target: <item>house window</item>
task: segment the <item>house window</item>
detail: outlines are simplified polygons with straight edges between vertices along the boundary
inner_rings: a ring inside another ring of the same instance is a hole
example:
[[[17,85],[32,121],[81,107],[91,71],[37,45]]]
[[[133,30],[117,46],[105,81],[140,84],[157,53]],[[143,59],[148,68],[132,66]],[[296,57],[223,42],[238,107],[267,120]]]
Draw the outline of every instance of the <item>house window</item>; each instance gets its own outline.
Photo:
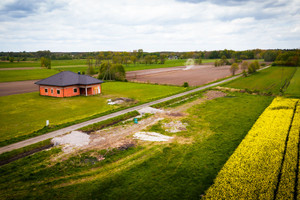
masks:
[[[52,88],[51,90],[51,94],[55,93],[54,92]]]
[[[45,93],[48,93],[48,89],[46,87],[45,89]]]
[[[78,90],[76,89],[78,88],[74,88],[74,93],[77,93]]]
[[[60,90],[57,90],[57,94],[59,95],[60,94]]]

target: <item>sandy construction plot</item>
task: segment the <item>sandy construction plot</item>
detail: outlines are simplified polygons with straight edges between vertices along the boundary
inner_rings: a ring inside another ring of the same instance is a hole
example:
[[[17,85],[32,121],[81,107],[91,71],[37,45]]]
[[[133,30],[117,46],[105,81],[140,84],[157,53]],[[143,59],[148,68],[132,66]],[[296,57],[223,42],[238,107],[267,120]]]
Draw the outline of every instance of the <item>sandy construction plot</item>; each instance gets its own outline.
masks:
[[[164,69],[154,69],[135,71],[127,72],[126,78],[131,81],[142,82],[146,82],[162,84],[178,85],[182,85],[184,82],[188,82],[190,86],[194,86],[201,85],[226,77],[231,75],[230,66],[215,67],[212,65],[200,65],[192,67],[192,68],[185,71],[186,67],[162,68]],[[237,72],[239,73],[242,71],[240,70]]]

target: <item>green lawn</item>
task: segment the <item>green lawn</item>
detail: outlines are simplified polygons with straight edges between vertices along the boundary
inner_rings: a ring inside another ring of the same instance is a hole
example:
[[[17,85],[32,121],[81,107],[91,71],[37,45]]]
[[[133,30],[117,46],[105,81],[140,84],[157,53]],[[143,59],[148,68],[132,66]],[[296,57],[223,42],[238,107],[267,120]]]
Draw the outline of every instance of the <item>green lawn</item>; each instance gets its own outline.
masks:
[[[154,143],[146,144],[123,151],[115,151],[110,153],[96,152],[100,154],[106,154],[106,160],[98,162],[88,153],[76,156],[53,165],[50,160],[50,156],[57,153],[55,149],[38,153],[1,167],[0,199],[198,199],[211,184],[219,171],[250,129],[256,120],[272,100],[272,97],[233,93],[231,98],[221,98],[207,102],[204,104],[196,105],[189,110],[190,115],[182,121],[189,123],[188,130],[176,134],[193,140],[193,142],[177,142],[168,144]],[[159,124],[151,128],[159,131]]]
[[[0,82],[8,82],[17,81],[32,80],[36,80],[46,78],[53,75],[57,73],[59,73],[59,71],[51,69],[52,70],[46,69],[33,69],[29,70],[1,70],[0,73]]]
[[[84,70],[85,74],[87,72],[87,68],[89,67],[85,66],[69,66],[67,67],[63,66],[59,66],[57,67],[52,67],[52,69],[60,71],[71,71],[77,73],[78,71],[83,72]],[[94,69],[98,72],[98,68]]]
[[[293,97],[300,98],[300,67],[297,67],[297,70],[294,75],[290,82],[290,83],[286,91],[285,90],[285,95],[289,97]]]
[[[242,77],[225,84],[223,85],[227,87],[228,87],[244,89],[255,90],[267,93],[279,94],[280,92],[280,88],[283,87],[286,81],[288,82],[292,77],[296,70],[296,68],[294,67],[270,67],[268,68],[260,71],[250,76],[246,77]]]
[[[145,102],[155,98],[161,97],[187,90],[182,87],[143,84],[126,82],[108,82],[103,84],[102,85],[102,95],[85,97],[83,96],[67,98],[59,98],[40,96],[38,92],[14,95],[0,97],[0,104],[2,105],[0,109],[0,141],[27,134],[44,127],[46,120],[50,120],[50,124],[60,124],[80,119],[118,107],[116,106],[111,106],[107,105],[107,99],[117,97],[127,97],[132,98],[140,102]]]
[[[10,68],[25,67],[40,67],[40,62],[34,61],[20,62],[16,62],[10,63],[12,62],[6,62],[0,61],[0,68]]]
[[[40,61],[28,61],[12,62],[14,63],[0,61],[0,68],[8,68],[25,67],[40,67],[41,63]],[[51,61],[51,65],[52,67],[59,66],[71,66],[82,65],[86,65],[86,60],[84,59],[75,59],[73,60],[53,60]]]

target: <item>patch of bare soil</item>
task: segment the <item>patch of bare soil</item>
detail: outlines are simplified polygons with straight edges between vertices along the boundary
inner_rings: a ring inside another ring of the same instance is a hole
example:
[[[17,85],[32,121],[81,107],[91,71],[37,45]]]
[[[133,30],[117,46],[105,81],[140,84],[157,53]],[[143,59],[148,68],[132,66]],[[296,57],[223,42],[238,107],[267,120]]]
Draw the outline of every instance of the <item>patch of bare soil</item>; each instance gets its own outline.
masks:
[[[208,100],[214,100],[212,99],[223,97],[227,95],[227,94],[221,91],[210,90],[208,91],[204,94],[204,98],[198,98],[197,100],[187,103],[184,104],[176,108],[176,111],[180,112],[184,112],[191,107],[195,105],[200,104]]]
[[[216,67],[213,65],[208,64],[204,65],[196,65],[188,69],[184,66],[180,67],[169,68],[159,69],[144,70],[127,72],[126,78],[130,81],[136,82],[153,83],[163,84],[178,85],[183,85],[184,82],[188,82],[190,86],[194,86],[201,85],[218,80],[219,79],[231,76],[230,66],[224,66]],[[237,73],[241,73],[242,71],[238,69]]]
[[[35,84],[33,84],[39,80],[30,80],[28,81],[22,81],[10,82],[6,82],[0,83],[0,96],[5,96],[9,95],[25,93],[38,91],[39,89],[38,85]]]
[[[227,94],[221,91],[210,90],[204,94],[204,98],[207,100],[211,100],[217,98],[223,97],[227,95]]]

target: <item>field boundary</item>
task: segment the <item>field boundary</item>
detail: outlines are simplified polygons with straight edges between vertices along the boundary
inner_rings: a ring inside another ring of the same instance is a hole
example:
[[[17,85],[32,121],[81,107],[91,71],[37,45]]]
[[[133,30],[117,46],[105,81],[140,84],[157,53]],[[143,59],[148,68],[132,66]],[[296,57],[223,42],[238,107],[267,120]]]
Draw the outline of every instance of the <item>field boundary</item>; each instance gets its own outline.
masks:
[[[231,81],[240,77],[242,77],[242,74],[231,77],[224,80],[213,83],[191,90],[174,95],[153,101],[143,104],[129,108],[106,115],[90,120],[80,123],[76,124],[51,132],[35,137],[22,141],[2,147],[0,149],[0,154],[11,151],[17,149],[46,140],[78,129],[92,124],[112,118],[135,110],[138,110],[144,107],[150,106],[167,101],[190,94],[196,92],[204,90],[218,85],[227,82]],[[261,68],[260,70],[266,69],[267,68],[271,66],[266,66],[268,67]]]

